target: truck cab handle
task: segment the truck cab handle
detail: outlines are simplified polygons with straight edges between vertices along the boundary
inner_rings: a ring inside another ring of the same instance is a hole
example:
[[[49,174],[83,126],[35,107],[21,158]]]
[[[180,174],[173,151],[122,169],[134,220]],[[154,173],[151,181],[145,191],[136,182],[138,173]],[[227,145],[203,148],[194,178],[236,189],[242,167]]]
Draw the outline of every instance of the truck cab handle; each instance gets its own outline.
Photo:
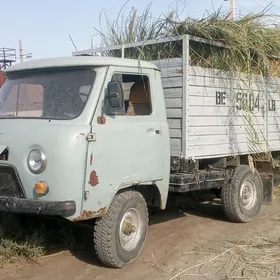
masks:
[[[161,130],[159,129],[150,128],[148,129],[147,130],[148,135],[149,134],[154,134],[152,135],[157,134],[159,134],[157,135],[161,134]]]

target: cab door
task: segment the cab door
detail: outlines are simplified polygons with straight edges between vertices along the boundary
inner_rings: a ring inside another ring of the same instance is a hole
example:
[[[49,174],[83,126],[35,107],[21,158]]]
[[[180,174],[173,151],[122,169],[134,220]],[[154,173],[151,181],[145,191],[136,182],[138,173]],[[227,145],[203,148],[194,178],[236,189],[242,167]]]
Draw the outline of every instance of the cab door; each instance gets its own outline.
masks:
[[[108,204],[118,189],[128,186],[139,184],[151,184],[155,181],[162,180],[164,173],[163,162],[164,164],[164,144],[160,120],[155,104],[155,99],[156,89],[152,82],[153,70],[145,69],[141,69],[141,73],[136,69],[130,68],[126,69],[115,67],[110,67],[92,123],[92,132],[93,140],[89,142],[85,189],[89,199],[84,202],[84,208],[88,209],[97,208]],[[149,95],[148,99],[150,110],[138,111],[133,114],[128,114],[132,110],[126,106],[117,113],[111,113],[105,98],[108,93],[108,83],[115,80],[119,81],[123,89],[124,98],[125,104],[128,104],[131,90],[134,84],[145,80]]]

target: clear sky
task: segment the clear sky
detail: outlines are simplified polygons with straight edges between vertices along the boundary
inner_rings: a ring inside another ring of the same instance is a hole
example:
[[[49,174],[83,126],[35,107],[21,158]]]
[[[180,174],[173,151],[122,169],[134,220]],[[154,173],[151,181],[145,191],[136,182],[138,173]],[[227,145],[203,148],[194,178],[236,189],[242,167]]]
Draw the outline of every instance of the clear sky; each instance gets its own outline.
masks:
[[[0,0],[1,18],[0,41],[0,47],[18,48],[18,41],[21,37],[23,44],[24,53],[32,52],[33,58],[38,58],[58,56],[68,56],[75,50],[69,38],[70,33],[78,49],[82,50],[90,47],[90,37],[96,33],[92,26],[99,28],[99,16],[102,11],[106,11],[109,18],[115,18],[126,0],[30,0],[16,0],[12,1],[4,0]],[[229,9],[229,1],[219,0],[185,0],[187,5],[181,17],[200,17],[204,14],[206,10],[212,11],[222,6],[224,10]],[[176,6],[176,2],[184,1],[184,0],[131,0],[126,5],[127,13],[133,7],[139,10],[143,10],[152,1],[152,10],[155,17],[162,13],[166,13],[171,6]],[[271,2],[274,4],[269,12],[280,15],[280,0],[236,0],[236,13],[247,13],[250,11],[259,11],[263,9]],[[99,42],[98,38],[93,36],[94,44],[97,46]]]

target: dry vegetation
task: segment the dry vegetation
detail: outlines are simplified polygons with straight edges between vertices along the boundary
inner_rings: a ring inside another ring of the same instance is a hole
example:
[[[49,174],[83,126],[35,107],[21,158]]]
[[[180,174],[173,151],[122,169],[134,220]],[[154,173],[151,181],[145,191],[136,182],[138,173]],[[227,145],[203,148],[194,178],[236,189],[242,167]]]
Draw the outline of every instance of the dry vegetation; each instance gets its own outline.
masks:
[[[199,279],[214,279],[213,276],[220,280],[239,279],[277,279],[280,274],[280,269],[279,265],[280,261],[280,240],[276,238],[270,238],[270,235],[266,238],[256,236],[247,240],[242,240],[235,242],[229,241],[224,243],[223,251],[219,252],[213,252],[213,250],[200,252],[188,252],[198,255],[200,259],[205,260],[198,263],[183,270],[172,276],[169,280],[182,279],[189,279],[183,277],[195,276]]]
[[[0,267],[9,263],[19,262],[22,261],[33,262],[37,261],[40,257],[61,251],[65,249],[69,250],[75,247],[76,241],[74,233],[74,229],[72,225],[65,221],[50,220],[43,218],[33,217],[25,220],[18,229],[7,227],[0,230]]]
[[[237,279],[241,277],[249,279],[260,279],[267,276],[269,280],[271,276],[272,277],[276,277],[280,272],[279,264],[280,260],[280,240],[274,237],[272,240],[269,235],[267,238],[261,237],[255,237],[246,241],[239,242],[236,244],[228,244],[232,249],[227,257],[228,258],[221,259],[219,263],[214,264],[217,268],[217,274],[220,274],[226,270],[228,278],[233,279]]]
[[[280,197],[280,186],[276,186],[278,187],[275,187],[274,192],[273,196],[274,194],[274,199],[279,199]]]
[[[36,232],[30,235],[23,232],[16,235],[2,231],[0,233],[1,242],[0,245],[0,267],[8,263],[11,263],[23,260],[30,261],[34,261],[44,254],[44,246],[43,237],[40,232]]]

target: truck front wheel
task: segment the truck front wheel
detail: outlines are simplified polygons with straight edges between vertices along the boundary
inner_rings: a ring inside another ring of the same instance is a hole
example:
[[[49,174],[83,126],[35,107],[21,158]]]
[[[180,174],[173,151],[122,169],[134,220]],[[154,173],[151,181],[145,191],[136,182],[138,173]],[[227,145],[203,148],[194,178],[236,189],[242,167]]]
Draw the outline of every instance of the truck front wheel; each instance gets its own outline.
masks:
[[[252,171],[250,167],[246,165],[241,165],[236,168],[234,175],[230,184],[226,184],[222,189],[221,195],[222,203],[223,208],[226,215],[231,221],[236,222],[242,222],[244,223],[252,221],[258,214],[261,208],[263,197],[263,185],[262,180],[258,171],[256,170]]]
[[[94,243],[97,256],[100,261],[107,266],[112,267],[120,268],[136,259],[143,247],[146,239],[148,228],[148,211],[145,199],[138,191],[125,191],[124,192],[117,194],[114,198],[105,216],[96,221],[94,231]]]

